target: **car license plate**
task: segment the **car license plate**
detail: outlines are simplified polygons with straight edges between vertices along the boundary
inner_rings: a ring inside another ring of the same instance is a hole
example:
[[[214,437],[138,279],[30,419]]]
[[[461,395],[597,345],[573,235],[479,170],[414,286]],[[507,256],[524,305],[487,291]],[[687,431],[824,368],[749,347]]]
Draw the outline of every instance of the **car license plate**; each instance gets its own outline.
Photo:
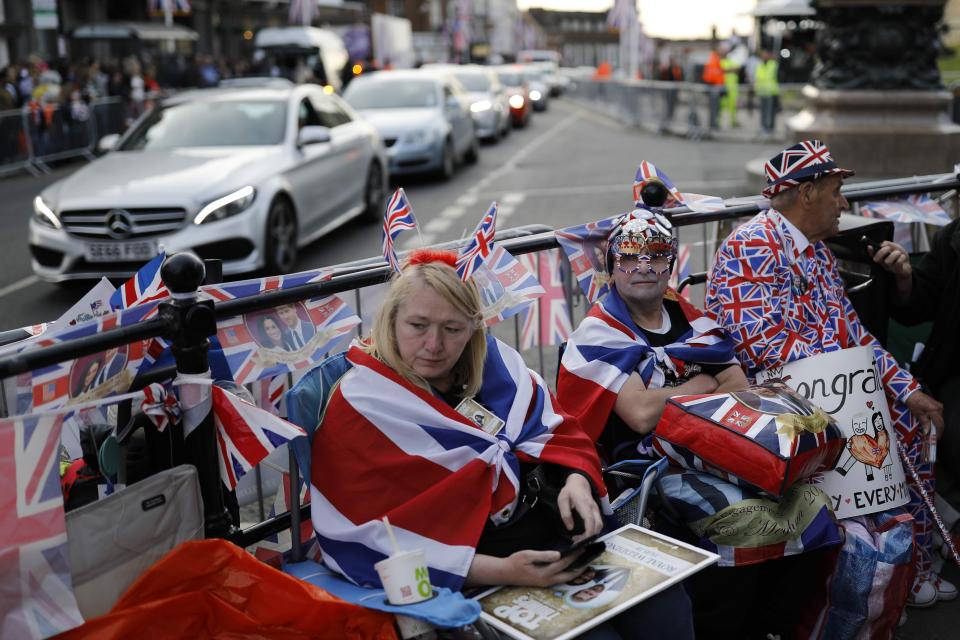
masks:
[[[158,244],[154,241],[141,241],[139,242],[126,242],[92,243],[87,244],[85,250],[85,257],[87,261],[93,263],[139,261],[146,261],[158,255]]]

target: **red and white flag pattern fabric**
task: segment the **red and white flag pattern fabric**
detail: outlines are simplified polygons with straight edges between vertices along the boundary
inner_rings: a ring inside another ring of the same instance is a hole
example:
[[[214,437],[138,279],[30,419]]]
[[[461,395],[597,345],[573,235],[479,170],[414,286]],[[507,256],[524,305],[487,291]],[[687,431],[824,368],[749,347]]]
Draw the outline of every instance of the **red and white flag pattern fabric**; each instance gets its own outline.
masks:
[[[561,344],[571,335],[572,327],[561,270],[559,249],[535,254],[523,254],[518,258],[530,272],[538,274],[540,283],[545,292],[525,311],[521,325],[520,346],[521,350],[531,349],[539,345],[549,346]]]
[[[573,274],[589,302],[593,303],[604,296],[609,289],[609,275],[606,270],[606,255],[609,234],[622,218],[622,214],[610,218],[566,228],[555,233],[558,242],[568,258]]]
[[[433,585],[460,590],[473,558],[476,544],[487,521],[506,522],[518,503],[520,462],[546,462],[584,471],[600,491],[605,492],[594,447],[575,421],[555,410],[554,401],[542,379],[526,367],[519,353],[490,336],[482,384],[475,400],[506,424],[492,435],[437,397],[411,383],[355,345],[346,354],[352,368],[341,379],[328,404],[325,419],[314,438],[312,472],[312,519],[326,564],[359,585],[380,586],[373,564],[389,555],[392,547],[381,518],[388,515],[401,549],[423,548]],[[436,517],[445,513],[457,513],[457,518]]]
[[[299,427],[239,398],[218,386],[212,386],[213,415],[216,428],[221,479],[230,490],[235,488],[240,477],[251,470],[277,448],[297,437],[305,437],[306,433]]]
[[[399,188],[395,192],[388,203],[385,214],[382,232],[382,253],[392,270],[398,272],[402,269],[396,252],[395,243],[398,236],[404,231],[417,228],[417,222],[410,204],[403,188]]]
[[[63,416],[54,414],[0,420],[0,476],[5,488],[0,497],[0,637],[22,639],[46,638],[83,624],[71,584],[65,520],[59,473],[59,448]]]
[[[124,309],[169,297],[169,293],[161,277],[161,268],[166,257],[165,253],[161,252],[160,254],[145,264],[137,273],[118,288],[110,298],[110,307],[115,310]]]

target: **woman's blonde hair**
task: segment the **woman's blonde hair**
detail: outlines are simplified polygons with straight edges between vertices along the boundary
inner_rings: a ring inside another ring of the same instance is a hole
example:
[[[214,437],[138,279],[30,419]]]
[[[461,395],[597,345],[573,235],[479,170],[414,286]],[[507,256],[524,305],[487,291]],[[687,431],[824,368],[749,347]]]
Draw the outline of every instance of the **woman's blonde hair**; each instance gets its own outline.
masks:
[[[401,359],[396,336],[396,320],[399,307],[413,295],[421,285],[429,286],[458,311],[470,319],[473,334],[452,371],[453,379],[451,390],[462,391],[463,398],[475,395],[480,389],[486,352],[486,337],[483,328],[482,308],[478,291],[472,279],[465,283],[461,280],[456,271],[445,259],[407,264],[401,273],[395,275],[385,299],[374,321],[370,338],[365,348],[368,353],[382,361],[411,382],[429,391],[431,385]]]

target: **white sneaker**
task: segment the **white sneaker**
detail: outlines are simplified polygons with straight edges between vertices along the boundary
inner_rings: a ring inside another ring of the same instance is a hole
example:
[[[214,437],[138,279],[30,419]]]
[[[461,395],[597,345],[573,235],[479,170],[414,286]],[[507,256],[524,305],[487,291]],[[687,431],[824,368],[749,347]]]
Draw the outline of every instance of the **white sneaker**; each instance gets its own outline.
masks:
[[[932,580],[915,580],[912,588],[907,600],[907,606],[919,608],[925,608],[934,605],[938,599],[938,592]]]
[[[939,576],[937,576],[933,582],[938,601],[951,601],[957,598],[958,594],[958,590],[955,585]]]

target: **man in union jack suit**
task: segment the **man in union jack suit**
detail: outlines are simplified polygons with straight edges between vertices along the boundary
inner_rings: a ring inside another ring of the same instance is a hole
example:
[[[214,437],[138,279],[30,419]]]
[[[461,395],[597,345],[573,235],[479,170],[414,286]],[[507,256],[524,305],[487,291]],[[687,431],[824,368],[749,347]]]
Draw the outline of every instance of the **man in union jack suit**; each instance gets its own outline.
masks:
[[[899,437],[913,462],[919,463],[925,430],[942,425],[942,405],[919,389],[919,385],[862,325],[844,289],[836,258],[823,241],[838,232],[840,212],[850,206],[841,193],[842,180],[854,172],[839,167],[822,141],[808,140],[787,148],[765,164],[767,185],[762,194],[770,200],[770,208],[735,230],[720,246],[710,275],[705,303],[707,311],[737,342],[737,354],[749,374],[822,353],[866,344],[874,347],[876,361]],[[915,581],[909,595],[909,603],[921,607],[956,596],[956,588],[931,572],[930,553],[932,537],[931,524],[916,486],[910,485],[911,501],[908,508],[914,519],[914,542],[918,548]],[[884,523],[889,516],[904,518],[893,510],[863,518],[854,518],[840,521],[846,532],[845,552],[858,539],[862,550],[872,546],[875,558],[886,553],[880,540],[893,525]],[[897,591],[894,580],[908,581],[910,571],[890,577],[888,568],[869,577],[874,584],[864,587],[885,601],[885,609],[899,609],[892,594]],[[886,242],[882,266],[898,277],[908,263],[901,248]],[[873,637],[886,634],[871,626],[876,620],[863,606],[863,629]],[[927,490],[933,493],[932,473]]]
[[[635,196],[638,209],[618,220],[606,244],[606,268],[612,286],[596,303],[568,341],[561,361],[557,396],[565,411],[575,416],[609,461],[654,456],[649,441],[670,396],[742,391],[748,383],[735,355],[733,343],[715,323],[667,287],[678,251],[671,224],[646,194],[643,182],[656,182],[638,174]],[[737,535],[736,530],[750,526],[736,515],[736,511],[778,513],[778,505],[747,489],[695,470],[673,470],[661,480],[666,499],[681,520],[664,532],[688,540],[720,555],[720,568],[709,569],[686,581],[693,605],[697,638],[734,638],[765,637],[769,631],[791,636],[802,612],[814,606],[808,596],[820,576],[820,559],[841,541],[826,498],[787,535]],[[783,591],[795,593],[786,606]]]

